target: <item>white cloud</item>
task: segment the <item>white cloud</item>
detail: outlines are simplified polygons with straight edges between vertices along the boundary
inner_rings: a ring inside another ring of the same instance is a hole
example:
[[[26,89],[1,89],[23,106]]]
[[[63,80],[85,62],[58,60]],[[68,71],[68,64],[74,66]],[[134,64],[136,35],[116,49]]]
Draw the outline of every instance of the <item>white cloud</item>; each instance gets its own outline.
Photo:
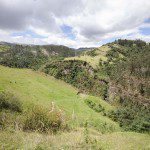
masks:
[[[149,0],[24,0],[0,0],[0,40],[10,41],[15,42],[21,42],[41,44],[49,43],[66,45],[71,47],[88,46],[96,46],[101,43],[102,40],[111,38],[124,37],[130,34],[135,38],[141,37],[143,39],[149,39],[149,36],[144,36],[139,33],[139,28],[142,27],[142,28],[149,27],[149,23],[143,23],[146,19],[150,18],[150,4]],[[28,30],[29,29],[38,34],[47,37],[44,39],[37,38],[30,36],[24,35],[16,37],[12,37],[11,33],[19,31],[24,31]],[[65,24],[71,27],[73,33],[76,37],[74,40],[66,36],[61,29],[61,26]]]
[[[126,36],[123,37],[123,38],[135,40],[133,39],[139,39],[143,40],[147,42],[150,42],[150,36],[148,35],[144,35],[138,32],[138,33],[131,35],[133,34]]]

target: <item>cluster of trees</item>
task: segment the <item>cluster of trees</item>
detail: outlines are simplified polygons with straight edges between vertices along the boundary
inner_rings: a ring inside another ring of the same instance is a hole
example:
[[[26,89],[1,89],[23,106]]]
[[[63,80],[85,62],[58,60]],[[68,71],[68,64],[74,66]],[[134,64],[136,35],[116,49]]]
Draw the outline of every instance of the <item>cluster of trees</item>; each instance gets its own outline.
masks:
[[[136,91],[139,91],[139,95],[147,97],[150,96],[150,94],[148,82],[150,75],[150,46],[146,46],[141,49],[132,49],[132,51],[129,51],[128,57],[124,57],[123,59],[118,59],[118,61],[114,61],[113,64],[109,65],[109,69],[108,72],[111,80],[115,81],[116,84],[121,84],[124,88],[128,89],[127,88],[131,87],[132,90],[136,89],[133,87],[135,86],[136,88],[137,86]],[[129,84],[128,80],[129,82],[130,80],[130,86]],[[133,93],[135,93],[134,90]]]
[[[4,51],[0,51],[0,64],[11,67],[22,68],[30,68],[37,69],[42,65],[48,61],[51,60],[60,60],[66,57],[72,56],[76,55],[75,54],[74,50],[65,46],[49,45],[38,46],[30,45],[15,45],[17,44],[9,46],[9,48]]]
[[[15,45],[17,46],[13,46],[8,50],[0,53],[0,64],[11,67],[22,68],[30,68],[37,69],[48,60],[48,57],[42,53],[42,50],[40,48],[35,51],[33,51],[33,49],[29,46]]]
[[[120,106],[117,110],[112,112],[110,116],[116,121],[118,121],[122,127],[123,126],[126,129],[131,130],[135,130],[140,132],[149,131],[150,127],[150,121],[149,114],[150,110],[147,108],[150,108],[149,98],[150,96],[150,86],[149,82],[150,78],[150,46],[143,41],[139,40],[134,41],[128,40],[119,40],[116,42],[123,46],[127,46],[120,50],[117,48],[113,47],[113,49],[107,53],[108,60],[103,65],[103,67],[110,79],[110,82],[113,83],[113,86],[120,100],[119,101]],[[121,53],[122,57],[119,56]]]
[[[95,95],[102,96],[105,100],[107,96],[107,83],[105,80],[101,80],[96,74],[96,71],[86,62],[78,60],[70,60],[68,61],[55,61],[50,63],[45,66],[44,71],[44,72],[53,76],[58,79],[61,79],[68,83],[69,83],[78,88],[80,91],[90,93],[93,95]]]
[[[129,99],[127,96],[125,99],[125,96],[123,100],[122,98],[120,102],[121,106],[122,107],[119,107],[115,110],[110,112],[108,116],[114,120],[114,121],[118,121],[121,127],[122,127],[126,130],[136,131],[141,132],[150,132],[150,107],[143,104],[134,99]]]
[[[94,57],[97,56],[97,52],[96,54],[97,49],[95,48],[94,50],[90,50],[86,52],[86,56],[87,55]]]
[[[147,43],[146,42],[139,39],[135,40],[131,40],[123,39],[125,40],[121,39],[119,39],[116,41],[114,42],[123,46],[126,46],[131,47],[137,45],[135,46],[142,47],[147,45]]]

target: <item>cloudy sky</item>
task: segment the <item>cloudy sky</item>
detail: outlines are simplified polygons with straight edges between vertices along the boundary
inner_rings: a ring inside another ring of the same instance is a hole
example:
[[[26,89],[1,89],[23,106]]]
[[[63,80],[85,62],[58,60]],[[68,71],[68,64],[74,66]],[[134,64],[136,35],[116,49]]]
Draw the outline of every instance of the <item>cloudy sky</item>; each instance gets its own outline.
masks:
[[[88,47],[99,46],[105,43],[113,41],[118,38],[139,39],[139,38],[144,40],[150,42],[150,0],[0,0],[0,41],[14,42],[30,44],[57,44],[64,45],[77,48],[80,47]]]

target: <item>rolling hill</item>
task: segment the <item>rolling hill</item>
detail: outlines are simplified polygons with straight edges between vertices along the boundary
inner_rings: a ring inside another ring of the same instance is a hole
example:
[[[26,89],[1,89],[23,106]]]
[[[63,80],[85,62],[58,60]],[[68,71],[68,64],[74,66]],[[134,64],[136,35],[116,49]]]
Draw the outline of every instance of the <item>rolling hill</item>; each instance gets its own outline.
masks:
[[[9,120],[6,121],[7,125],[6,129],[0,132],[0,146],[6,149],[59,149],[57,148],[74,149],[78,148],[81,149],[88,148],[97,149],[101,148],[106,149],[116,149],[116,144],[123,149],[131,148],[132,149],[141,149],[150,147],[149,142],[150,137],[145,134],[139,134],[132,132],[120,132],[120,129],[117,123],[114,122],[107,117],[100,113],[96,112],[88,106],[85,102],[86,99],[97,102],[107,111],[115,109],[104,101],[97,97],[80,94],[81,95],[77,95],[78,90],[60,80],[57,80],[40,72],[36,72],[28,69],[19,69],[11,68],[0,66],[0,91],[8,90],[15,94],[18,98],[23,104],[23,114],[18,114],[12,111],[11,114],[17,117],[23,116],[35,105],[42,105],[45,109],[50,107],[51,102],[54,102],[56,106],[62,109],[68,117],[68,125],[73,129],[70,131],[66,131],[60,134],[52,135],[43,134],[34,132],[24,132],[21,130],[14,130],[13,124],[9,124]],[[8,111],[3,110],[0,114],[0,118],[5,114],[7,119],[7,115],[10,115]],[[84,122],[88,121],[88,133],[85,133],[86,129],[84,126]],[[86,136],[94,142],[85,143]],[[74,114],[75,119],[71,118]]]
[[[50,106],[52,101],[59,107],[60,107],[71,117],[73,111],[77,118],[77,122],[80,124],[85,121],[90,120],[91,116],[94,122],[94,119],[100,123],[96,125],[105,124],[108,120],[108,125],[109,125],[117,129],[119,129],[117,124],[106,117],[102,116],[98,117],[100,115],[89,108],[84,101],[84,98],[83,98],[78,95],[77,94],[78,90],[67,84],[50,76],[46,76],[45,74],[39,72],[35,72],[31,70],[23,69],[15,69],[1,66],[0,69],[0,91],[8,90],[15,94],[23,103],[25,110],[29,108],[29,110],[31,106],[35,104],[39,104],[49,108]],[[111,106],[99,98],[100,101],[102,105],[102,106],[111,108]],[[93,97],[91,96],[86,96],[86,98],[92,99]],[[94,97],[95,99],[99,99],[95,97]]]

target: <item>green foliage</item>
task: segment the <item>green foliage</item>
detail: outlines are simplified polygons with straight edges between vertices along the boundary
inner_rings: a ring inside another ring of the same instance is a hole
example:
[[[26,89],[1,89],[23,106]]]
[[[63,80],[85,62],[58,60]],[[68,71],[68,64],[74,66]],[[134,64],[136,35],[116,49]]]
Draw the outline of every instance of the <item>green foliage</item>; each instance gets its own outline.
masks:
[[[119,40],[115,42],[123,46],[126,46],[131,47],[137,45],[135,46],[142,47],[146,45],[146,42],[139,39],[137,40],[133,40],[121,39],[117,39]]]
[[[94,57],[97,56],[96,50],[98,49],[94,49],[94,50],[87,51],[86,54],[87,55]]]
[[[0,45],[0,52],[3,52],[8,50],[9,48],[10,50],[10,46],[4,45]]]
[[[0,110],[4,109],[18,112],[22,112],[23,110],[22,104],[19,99],[12,94],[8,92],[1,92],[0,95]]]
[[[96,71],[86,62],[77,60],[69,60],[67,61],[57,61],[47,64],[44,69],[44,72],[53,76],[58,79],[61,79],[68,83],[69,83],[76,87],[82,92],[84,93],[85,92],[90,93],[94,95],[102,96],[105,99],[107,96],[107,81],[101,79],[96,75]]]
[[[119,84],[125,88],[128,89],[130,88],[132,91],[132,93],[136,93],[134,91],[136,90],[138,95],[141,95],[143,100],[146,98],[148,98],[150,96],[149,85],[148,81],[150,76],[150,49],[149,49],[150,47],[145,47],[145,49],[143,48],[141,52],[130,55],[127,60],[122,60],[115,63],[109,68],[112,68],[108,71],[110,71],[110,79],[116,83],[117,84]],[[129,83],[130,80],[130,85]]]
[[[86,103],[89,107],[97,112],[102,112],[105,116],[105,108],[103,106],[102,107],[100,103],[96,103],[94,102],[90,99],[86,99],[85,101]]]
[[[38,69],[49,60],[59,60],[64,59],[64,57],[74,56],[75,55],[74,50],[64,46],[51,45],[37,46],[13,45],[11,47],[4,51],[0,51],[0,64],[11,67],[22,68],[31,68],[36,70]]]
[[[107,51],[106,55],[108,60],[104,62],[100,62],[101,71],[106,73],[109,76],[109,80],[111,84],[109,84],[111,90],[112,88],[113,90],[114,91],[109,90],[109,94],[112,94],[117,93],[115,94],[123,100],[119,102],[118,102],[120,106],[119,108],[113,111],[112,111],[110,116],[112,117],[114,121],[118,121],[119,122],[121,127],[125,128],[127,130],[132,130],[140,132],[149,132],[149,121],[148,114],[149,110],[147,110],[143,109],[143,105],[149,107],[149,100],[150,92],[149,88],[150,66],[150,46],[146,42],[139,40],[119,40],[115,42],[114,43],[114,44],[108,44],[111,48],[111,50]],[[139,103],[140,101],[141,105],[136,105],[136,103]],[[109,100],[113,102],[113,99]],[[132,101],[134,101],[134,104],[132,104]],[[115,44],[116,44],[120,44],[116,46]],[[133,107],[136,106],[137,108]]]
[[[27,118],[24,125],[24,130],[38,131],[41,132],[57,132],[59,130],[64,130],[66,128],[66,124],[65,119],[62,112],[55,109],[53,110],[49,110],[45,108],[40,106],[35,106],[37,107],[34,107],[32,111],[31,111],[27,117]]]
[[[87,145],[90,141],[89,133],[88,128],[88,122],[86,120],[84,127],[84,140]]]
[[[138,102],[134,101],[131,100],[126,98],[127,99],[122,100],[121,106],[123,106],[115,110],[110,112],[109,115],[114,121],[118,121],[119,122],[121,127],[122,127],[126,130],[128,130],[140,132],[150,132],[150,115],[149,117],[150,112],[150,108],[143,105]]]
[[[42,53],[41,49],[36,49],[36,51],[34,52],[31,47],[25,46],[17,45],[13,47],[12,47],[8,50],[0,54],[0,59],[1,57],[0,64],[11,67],[22,68],[30,68],[37,69],[43,64],[47,61],[48,57]]]

